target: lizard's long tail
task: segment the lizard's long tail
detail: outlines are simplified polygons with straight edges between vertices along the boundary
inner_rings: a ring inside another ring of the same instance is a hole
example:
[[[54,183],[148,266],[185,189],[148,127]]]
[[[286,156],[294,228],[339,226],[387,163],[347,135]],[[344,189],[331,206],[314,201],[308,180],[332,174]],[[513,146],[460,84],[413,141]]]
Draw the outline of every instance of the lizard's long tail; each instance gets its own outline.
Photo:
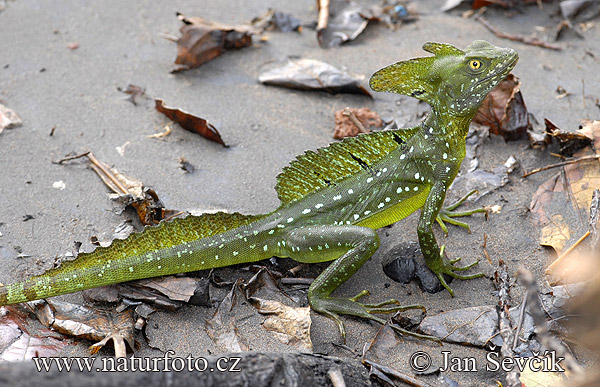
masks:
[[[231,214],[220,212],[174,219],[154,227],[148,227],[142,232],[133,234],[123,240],[114,240],[109,247],[100,247],[89,253],[81,253],[75,260],[63,262],[59,267],[17,283],[0,287],[0,305],[14,304],[69,293],[100,286],[133,280],[230,265],[241,260],[232,261],[232,257],[238,254],[236,248],[237,242],[249,234],[247,225],[259,219],[264,215],[244,215],[237,213]],[[256,257],[246,258],[244,263],[264,258],[257,255]]]

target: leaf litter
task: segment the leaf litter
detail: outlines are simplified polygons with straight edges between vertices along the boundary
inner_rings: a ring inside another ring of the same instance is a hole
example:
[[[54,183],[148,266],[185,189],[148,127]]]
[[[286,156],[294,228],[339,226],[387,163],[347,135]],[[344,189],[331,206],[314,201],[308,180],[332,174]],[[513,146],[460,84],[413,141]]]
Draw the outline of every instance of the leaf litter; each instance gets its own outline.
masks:
[[[96,342],[90,348],[91,353],[95,354],[111,340],[114,344],[115,357],[126,357],[126,342],[131,349],[135,349],[133,311],[129,310],[121,312],[116,312],[94,309],[66,302],[50,300],[40,300],[28,303],[42,324],[63,334]]]
[[[163,100],[159,99],[155,99],[155,106],[156,110],[162,113],[172,120],[179,124],[183,128],[193,133],[198,134],[207,139],[222,145],[228,147],[223,141],[220,134],[214,125],[213,125],[206,120],[184,111],[180,109],[169,107],[165,105]]]
[[[353,75],[341,70],[330,64],[318,60],[301,58],[289,58],[282,62],[276,62],[265,66],[261,71],[258,78],[261,83],[271,85],[302,90],[320,90],[335,94],[338,93],[347,93],[360,94],[371,96],[370,92],[363,86],[363,78],[358,76]]]
[[[198,17],[187,17],[182,14],[178,13],[177,17],[183,24],[180,29],[181,35],[176,41],[177,45],[177,56],[174,63],[181,66],[173,71],[177,72],[197,67],[205,63],[214,59],[227,51],[240,49],[252,45],[252,36],[257,32],[256,29],[250,26],[230,26],[211,22]]]

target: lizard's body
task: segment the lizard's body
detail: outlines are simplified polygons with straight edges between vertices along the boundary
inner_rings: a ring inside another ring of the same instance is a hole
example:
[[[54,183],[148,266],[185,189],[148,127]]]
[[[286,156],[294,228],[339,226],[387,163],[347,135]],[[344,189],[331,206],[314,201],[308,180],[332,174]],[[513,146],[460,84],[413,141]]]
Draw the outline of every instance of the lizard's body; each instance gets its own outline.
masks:
[[[329,297],[333,291],[356,272],[377,249],[379,240],[375,229],[391,224],[422,208],[418,231],[420,244],[428,265],[450,291],[443,278],[444,273],[464,279],[453,271],[460,269],[445,261],[432,232],[432,227],[444,201],[446,191],[457,174],[465,154],[465,138],[470,120],[485,96],[514,66],[517,54],[509,49],[501,49],[480,41],[470,46],[472,52],[480,53],[479,62],[489,61],[489,74],[469,78],[445,91],[444,67],[469,60],[469,47],[466,53],[448,45],[428,43],[424,48],[437,56],[400,62],[377,72],[370,81],[376,91],[393,91],[421,98],[432,105],[432,114],[418,127],[361,135],[300,156],[278,177],[277,191],[282,202],[281,206],[270,214],[252,216],[218,213],[173,220],[131,236],[125,240],[115,240],[110,247],[96,249],[45,273],[22,282],[0,288],[0,305],[17,303],[114,283],[256,261],[274,256],[291,258],[301,262],[335,261],[314,281],[309,290],[309,300],[313,309],[335,320],[344,334],[343,326],[337,314],[350,314],[382,321],[370,314],[398,309],[357,303],[358,296],[350,299]],[[481,81],[487,83],[471,100],[465,100],[463,89]],[[415,81],[424,65],[431,77]],[[454,92],[453,100],[439,96]],[[441,66],[442,72],[436,75],[436,66]]]

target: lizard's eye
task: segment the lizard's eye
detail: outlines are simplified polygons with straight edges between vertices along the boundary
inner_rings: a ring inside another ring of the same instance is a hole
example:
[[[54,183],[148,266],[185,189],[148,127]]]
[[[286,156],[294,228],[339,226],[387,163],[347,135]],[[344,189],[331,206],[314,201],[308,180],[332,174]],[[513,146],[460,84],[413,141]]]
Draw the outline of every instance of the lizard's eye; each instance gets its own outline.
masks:
[[[478,70],[481,66],[482,65],[481,61],[477,60],[470,60],[469,63],[470,68],[475,69],[473,70]]]

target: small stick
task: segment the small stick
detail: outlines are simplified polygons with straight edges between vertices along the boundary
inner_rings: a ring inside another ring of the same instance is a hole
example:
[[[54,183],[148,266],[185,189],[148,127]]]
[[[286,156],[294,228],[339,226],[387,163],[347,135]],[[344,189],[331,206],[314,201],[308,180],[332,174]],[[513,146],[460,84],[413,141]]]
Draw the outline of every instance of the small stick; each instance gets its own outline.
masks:
[[[318,12],[318,21],[316,30],[318,32],[327,28],[329,17],[329,10],[330,0],[317,0]]]
[[[591,155],[585,156],[579,158],[573,159],[558,163],[549,165],[544,167],[535,169],[522,175],[522,177],[526,177],[539,172],[554,168],[572,164],[587,161],[600,159],[600,153],[595,155]]]
[[[355,114],[351,111],[349,107],[345,107],[342,113],[342,114],[350,119],[353,123],[359,130],[359,132],[363,133],[367,133],[368,132],[364,126],[358,119]]]
[[[487,250],[487,234],[484,233],[484,237],[483,250],[485,256],[490,265],[492,265],[493,264],[490,256]]]
[[[88,152],[87,156],[91,163],[95,166],[103,173],[114,183],[117,188],[123,192],[123,194],[129,194],[129,192],[126,187],[122,185],[116,177],[99,162],[91,152]]]
[[[548,267],[545,271],[546,274],[550,274],[559,263],[575,248],[586,238],[590,235],[590,230],[589,230],[570,247],[565,251],[553,262]]]
[[[521,42],[525,44],[531,45],[554,50],[562,50],[562,47],[544,42],[536,38],[532,38],[509,34],[498,30],[489,23],[482,15],[476,18],[481,24],[498,37],[504,39]]]
[[[162,132],[157,133],[150,135],[147,136],[147,138],[160,138],[168,136],[172,131],[171,126],[173,122],[171,122],[165,126]]]
[[[367,365],[375,368],[386,374],[390,375],[407,384],[417,387],[429,387],[430,385],[420,381],[408,375],[401,373],[394,369],[371,361],[367,359],[363,359],[362,362]]]
[[[53,161],[52,163],[57,164],[61,164],[67,161],[68,161],[80,158],[87,156],[90,152],[89,151],[78,155],[73,156],[69,156],[64,158],[57,161]]]
[[[516,348],[518,342],[519,336],[520,331],[521,331],[524,318],[526,304],[527,302],[529,289],[527,289],[519,309],[519,318],[517,328],[515,333],[514,340],[512,345],[512,349]]]

